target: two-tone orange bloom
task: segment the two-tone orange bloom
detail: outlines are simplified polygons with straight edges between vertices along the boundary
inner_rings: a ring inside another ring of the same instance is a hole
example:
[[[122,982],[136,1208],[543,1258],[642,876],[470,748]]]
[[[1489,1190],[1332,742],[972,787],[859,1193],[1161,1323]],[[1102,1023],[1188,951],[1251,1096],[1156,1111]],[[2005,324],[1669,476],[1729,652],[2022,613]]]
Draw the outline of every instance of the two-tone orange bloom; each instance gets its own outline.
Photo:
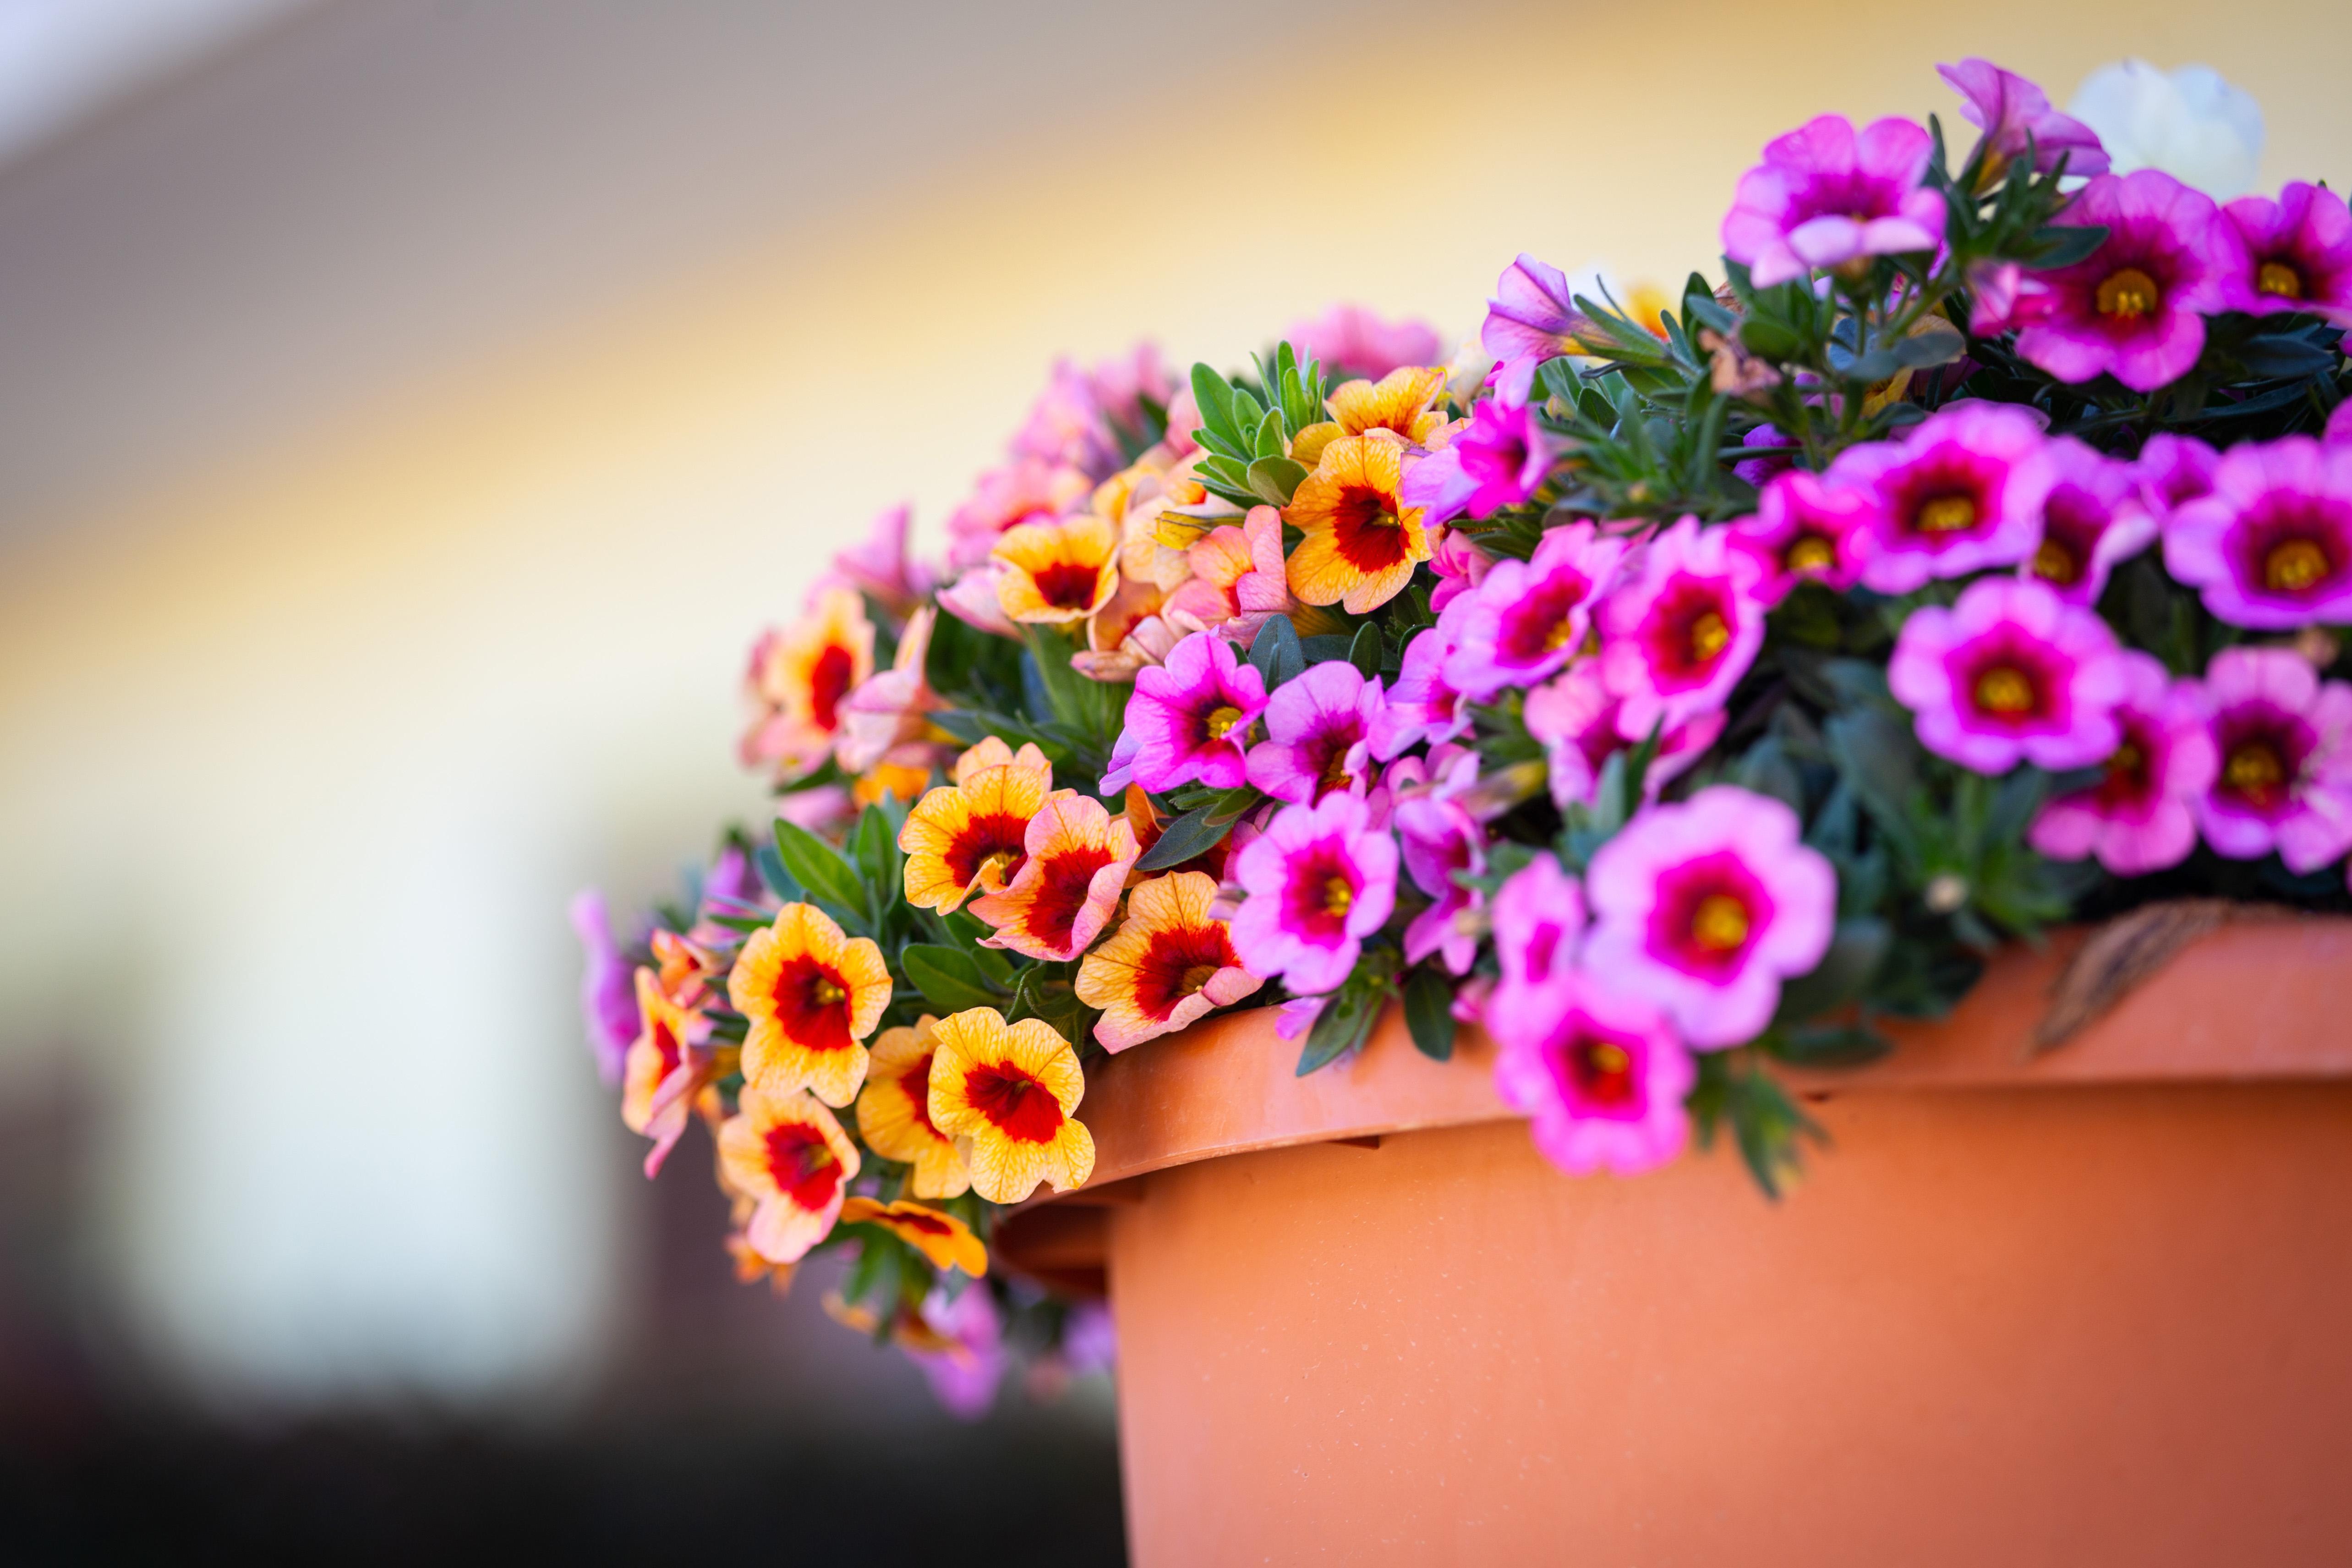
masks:
[[[1292,443],[1291,457],[1310,468],[1316,466],[1330,444],[1337,439],[1383,429],[1413,444],[1423,444],[1445,423],[1445,414],[1432,406],[1445,393],[1447,371],[1442,367],[1399,368],[1376,382],[1367,380],[1350,381],[1335,389],[1326,402],[1332,419],[1302,428]]]
[[[906,624],[889,669],[877,674],[852,691],[842,705],[835,757],[843,772],[860,775],[886,763],[924,778],[941,755],[941,733],[931,725],[929,716],[949,706],[927,685],[926,663],[938,613],[935,606],[926,604],[915,611]]]
[[[1013,754],[1003,741],[991,736],[958,758],[953,784],[929,790],[911,810],[898,841],[908,858],[903,872],[908,902],[946,914],[957,909],[975,889],[984,893],[1002,892],[1025,862],[1028,821],[1041,810],[1052,788],[1052,766],[1033,744]]]
[[[1118,585],[1117,529],[1101,517],[1087,513],[1051,524],[1024,524],[1008,530],[995,545],[992,557],[1008,569],[996,583],[1000,606],[1009,618],[1020,623],[1066,623],[1091,618],[1109,601]]]
[[[656,929],[650,936],[650,946],[657,967],[656,976],[662,993],[679,1008],[699,1008],[709,994],[710,984],[723,973],[726,967],[715,951],[690,936],[666,929]]]
[[[882,1202],[863,1197],[853,1197],[845,1201],[840,1216],[842,1223],[871,1223],[885,1229],[919,1250],[938,1269],[957,1268],[975,1279],[985,1275],[987,1269],[986,1247],[960,1218],[927,1205],[908,1201]]]
[[[1181,1029],[1215,1008],[1229,1005],[1258,990],[1263,981],[1243,967],[1226,924],[1209,913],[1218,889],[1214,877],[1197,872],[1180,872],[1139,884],[1129,896],[1128,916],[1118,932],[1083,959],[1074,986],[1080,1000],[1103,1011],[1095,1030],[1097,1039],[1112,1052]]]
[[[983,943],[1045,961],[1067,961],[1090,946],[1115,911],[1128,873],[1142,852],[1127,821],[1114,818],[1099,802],[1071,790],[1055,791],[1027,825],[1024,840],[1025,861],[1004,890],[972,901],[971,913],[994,929]]]
[[[845,586],[822,591],[810,612],[785,632],[767,634],[755,647],[746,683],[757,716],[740,745],[746,767],[768,766],[786,779],[802,776],[821,764],[832,750],[842,724],[844,700],[873,674],[874,628],[865,614],[860,595]]]
[[[784,905],[770,926],[749,936],[729,977],[731,1005],[749,1020],[740,1060],[746,1079],[776,1096],[807,1088],[828,1105],[845,1107],[855,1099],[866,1074],[868,1052],[861,1042],[873,1030],[890,1000],[892,985],[879,949],[870,938],[848,938],[832,918],[812,904]]]
[[[970,1176],[953,1142],[930,1123],[929,1112],[929,1082],[935,1051],[935,1019],[926,1013],[912,1026],[885,1030],[874,1040],[867,1080],[856,1105],[858,1130],[866,1145],[878,1155],[913,1166],[908,1188],[915,1197],[939,1199],[958,1197],[971,1188]]]
[[[1418,563],[1430,558],[1431,547],[1420,507],[1407,507],[1401,498],[1403,444],[1391,435],[1341,436],[1324,449],[1318,468],[1299,484],[1284,517],[1306,535],[1287,560],[1290,592],[1310,606],[1341,602],[1350,614],[1366,614],[1401,591]]]
[[[642,1030],[624,1057],[622,1118],[628,1130],[654,1140],[644,1165],[648,1178],[656,1175],[688,1124],[695,1094],[716,1071],[718,1053],[707,1048],[711,1023],[699,1009],[680,1008],[669,998],[654,970],[640,967],[634,979]]]
[[[848,1183],[857,1176],[860,1156],[830,1112],[805,1092],[773,1093],[747,1082],[739,1099],[738,1113],[723,1123],[717,1138],[724,1184],[753,1204],[741,1235],[751,1250],[772,1263],[794,1263],[830,1232],[841,1210]]]
[[[979,1194],[993,1203],[1009,1204],[1024,1200],[1042,1180],[1059,1192],[1082,1186],[1093,1171],[1095,1150],[1091,1134],[1073,1115],[1084,1095],[1084,1076],[1072,1045],[1043,1019],[1026,1019],[1009,1025],[994,1009],[979,1007],[940,1019],[929,1094],[929,1119],[940,1132],[955,1139]]]

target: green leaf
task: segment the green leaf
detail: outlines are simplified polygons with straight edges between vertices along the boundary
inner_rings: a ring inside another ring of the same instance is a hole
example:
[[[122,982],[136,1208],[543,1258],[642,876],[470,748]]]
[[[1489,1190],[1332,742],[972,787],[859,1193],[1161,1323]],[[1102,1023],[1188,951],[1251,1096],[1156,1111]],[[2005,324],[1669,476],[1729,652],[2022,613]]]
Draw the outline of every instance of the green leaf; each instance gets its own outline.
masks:
[[[1390,992],[1385,976],[1370,981],[1360,968],[1326,1004],[1311,1028],[1295,1072],[1302,1078],[1364,1043]]]
[[[910,944],[900,952],[900,962],[908,980],[942,1016],[973,1008],[1000,1006],[1003,994],[989,985],[976,958],[959,948],[928,944]]]
[[[1787,1020],[1801,1020],[1832,1010],[1858,997],[1879,969],[1893,941],[1893,929],[1883,920],[1870,915],[1839,921],[1824,956],[1812,971],[1783,985],[1778,1017]]]
[[[850,840],[850,856],[856,869],[869,885],[895,890],[901,878],[901,858],[896,841],[898,826],[890,810],[878,803],[866,808]]]
[[[1831,1025],[1790,1030],[1775,1040],[1774,1055],[1794,1066],[1832,1068],[1859,1066],[1881,1058],[1894,1048],[1889,1038],[1863,1025]]]
[[[1310,665],[1349,657],[1353,642],[1347,636],[1336,633],[1322,633],[1301,639],[1302,665]]]
[[[1248,483],[1254,493],[1267,504],[1278,507],[1288,507],[1299,484],[1307,476],[1308,469],[1286,455],[1260,456],[1251,464],[1247,471]]]
[[[2109,232],[2105,226],[2092,225],[2055,224],[2038,228],[2030,238],[2026,264],[2038,271],[2070,267],[2088,258],[2105,243]]]
[[[856,873],[838,852],[809,831],[779,817],[774,825],[775,846],[788,873],[814,896],[855,915],[866,907],[864,885]]]
[[[1307,664],[1295,626],[1286,615],[1274,615],[1261,626],[1252,644],[1248,663],[1259,672],[1268,693],[1303,672]]]
[[[1454,988],[1450,977],[1435,966],[1424,965],[1414,971],[1404,985],[1403,1011],[1414,1045],[1425,1055],[1438,1061],[1449,1061],[1454,1050],[1457,1025],[1451,1009]]]
[[[1224,440],[1228,445],[1238,447],[1239,437],[1231,409],[1232,389],[1226,379],[1205,363],[1195,363],[1191,373],[1192,387],[1205,429]]]
[[[1137,862],[1137,870],[1148,872],[1160,871],[1177,866],[1213,848],[1229,833],[1237,815],[1215,821],[1222,801],[1192,810],[1168,823],[1158,841]]]
[[[1377,677],[1381,672],[1385,652],[1381,632],[1377,625],[1369,622],[1359,629],[1349,650],[1348,658],[1357,670],[1368,679]]]

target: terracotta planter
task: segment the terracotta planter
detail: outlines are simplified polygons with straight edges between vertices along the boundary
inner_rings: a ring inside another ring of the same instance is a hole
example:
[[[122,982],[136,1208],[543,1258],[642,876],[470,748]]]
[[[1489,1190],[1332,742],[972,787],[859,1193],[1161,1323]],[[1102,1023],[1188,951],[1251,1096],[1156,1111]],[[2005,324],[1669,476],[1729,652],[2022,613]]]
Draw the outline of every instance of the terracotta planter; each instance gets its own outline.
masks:
[[[1444,1066],[1422,1060],[1391,1018],[1356,1062],[1298,1081],[1267,1012],[1232,1017],[1118,1058],[1090,1087],[1084,1110],[1101,1153],[1094,1188],[1009,1218],[999,1248],[1010,1263],[1078,1284],[1107,1277],[1119,1334],[1123,1459],[1133,1560],[1143,1568],[1249,1562],[1838,1564],[2341,1563],[2352,1545],[2352,921],[2304,919],[2232,925],[2189,949],[2059,1052],[2030,1060],[2025,1048],[2065,948],[2002,962],[1948,1024],[1914,1031],[1883,1065],[1804,1082],[1833,1144],[1786,1202],[1766,1203],[1727,1150],[1638,1180],[1568,1179],[1544,1165],[1491,1093],[1483,1040]]]

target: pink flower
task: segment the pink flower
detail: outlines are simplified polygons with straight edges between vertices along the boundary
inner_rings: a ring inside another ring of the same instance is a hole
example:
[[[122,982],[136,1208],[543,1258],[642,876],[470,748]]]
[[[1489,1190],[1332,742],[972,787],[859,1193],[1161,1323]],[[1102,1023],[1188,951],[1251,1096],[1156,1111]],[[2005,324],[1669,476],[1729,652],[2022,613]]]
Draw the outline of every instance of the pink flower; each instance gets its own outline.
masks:
[[[1843,116],[1823,115],[1767,144],[1763,162],[1742,176],[1720,233],[1727,258],[1748,267],[1755,286],[1765,288],[1802,277],[1811,268],[1831,268],[1874,256],[1934,251],[1942,242],[1946,213],[1944,198],[1921,185],[1934,146],[1927,130],[1896,117],[1879,120],[1859,133]]]
[[[1826,858],[1801,843],[1800,820],[1786,804],[1735,787],[1718,785],[1701,790],[1685,803],[1653,807],[1641,813],[1592,856],[1585,885],[1594,921],[1587,935],[1581,967],[1659,1005],[1695,1048],[1729,1047],[1752,1039],[1768,1026],[1777,1007],[1781,978],[1810,973],[1827,950],[1836,914],[1837,878]]]
[[[911,521],[910,509],[903,504],[877,515],[866,540],[835,556],[832,571],[902,618],[911,613],[929,594],[935,586],[930,569],[909,559],[907,548]]]
[[[2017,565],[2030,558],[2040,539],[2044,499],[2053,478],[2038,418],[2021,408],[1971,400],[1952,404],[1916,426],[1901,440],[1853,446],[1834,459],[1825,477],[1832,487],[1864,491],[1874,501],[1876,549],[1862,566],[1861,582],[1880,593],[1906,594],[1935,578],[1960,576],[1984,568]]]
[[[1498,561],[1477,589],[1462,601],[1467,606],[1444,672],[1446,682],[1465,695],[1483,701],[1508,686],[1528,685],[1554,674],[1580,650],[1589,629],[1592,604],[1611,588],[1627,548],[1623,540],[1601,537],[1592,523],[1580,522],[1547,530],[1528,560]]]
[[[1425,323],[1409,319],[1391,324],[1361,306],[1334,305],[1315,319],[1296,324],[1286,336],[1287,340],[1311,353],[1324,364],[1328,378],[1335,383],[1353,377],[1377,381],[1400,368],[1439,364],[1444,347],[1436,331]]]
[[[2124,693],[2124,668],[2113,633],[2095,613],[2064,602],[2049,586],[2034,580],[1987,578],[1969,586],[1950,611],[1930,605],[1913,611],[1903,629],[1887,668],[1893,695],[1914,712],[1918,737],[1927,749],[1982,774],[2002,774],[2023,759],[2054,772],[2106,759],[2122,739],[2114,712]]]
[[[1277,1038],[1288,1042],[1295,1042],[1304,1038],[1310,1030],[1330,999],[1328,996],[1319,995],[1295,998],[1278,1005],[1275,1028]]]
[[[2054,307],[2054,296],[2036,274],[2029,274],[2020,262],[1982,260],[1969,265],[1966,280],[1974,300],[1968,330],[1980,339],[1993,337],[2046,319]]]
[[[1416,461],[1405,473],[1400,497],[1406,505],[1424,507],[1424,525],[1441,524],[1464,514],[1483,520],[1503,507],[1523,503],[1535,494],[1548,477],[1553,456],[1552,444],[1530,407],[1493,396],[1475,403],[1467,428],[1457,433],[1447,445]]]
[[[2180,377],[2197,361],[2205,341],[2204,316],[2228,308],[2243,260],[2237,235],[2210,198],[2154,168],[2124,175],[2102,175],[2091,181],[2054,221],[2061,225],[2104,225],[2110,232],[2094,254],[2076,265],[2036,275],[2051,292],[2049,315],[2020,330],[2014,346],[2021,356],[2062,382],[2079,384],[2107,371],[2134,391],[2149,392]]]
[[[2144,444],[2137,465],[2145,508],[2168,530],[2173,514],[2180,506],[2210,494],[2221,455],[2198,438],[2161,433],[2149,438]]]
[[[2352,324],[2352,216],[2343,197],[2323,186],[2291,181],[2276,201],[2251,194],[2230,202],[2223,210],[2241,240],[2244,267],[2234,279],[2233,308],[2257,315],[2299,311],[2320,315],[2340,325]]]
[[[2158,523],[2145,505],[2140,474],[2134,465],[2105,455],[2077,439],[2063,436],[2050,439],[2044,449],[2055,479],[2045,499],[2042,538],[2020,573],[2047,582],[2068,602],[2088,607],[2096,605],[2115,564],[2139,553],[2157,538]]]
[[[2132,649],[2121,653],[2124,695],[2115,712],[2123,739],[2105,760],[2105,775],[2097,785],[2057,798],[2044,806],[2029,831],[2028,841],[2036,851],[2053,859],[2078,860],[2094,853],[2108,870],[2119,875],[2140,875],[2177,864],[2194,849],[2198,837],[2190,803],[2212,786],[2217,766],[2203,692],[2195,681],[2173,681],[2158,660]]]
[[[1855,490],[1831,488],[1820,476],[1791,468],[1764,485],[1756,514],[1727,524],[1731,548],[1755,560],[1761,573],[1752,591],[1759,604],[1777,606],[1801,580],[1811,579],[1842,592],[1854,585],[1875,546],[1876,509],[1868,495]]]
[[[920,1316],[933,1336],[950,1343],[945,1349],[914,1349],[911,1336],[900,1342],[908,1358],[923,1372],[935,1397],[948,1412],[961,1420],[978,1420],[988,1413],[1010,1358],[1002,1344],[1002,1320],[988,1290],[983,1285],[968,1285],[950,1301],[938,1290],[925,1301]]]
[[[1481,584],[1496,559],[1478,546],[1469,534],[1457,529],[1445,529],[1433,548],[1429,566],[1439,580],[1431,593],[1431,608],[1441,614],[1452,602]]]
[[[2088,125],[2053,110],[2045,93],[2036,84],[1980,58],[1971,57],[1955,65],[1938,65],[1937,71],[1964,99],[1960,114],[1983,132],[1983,141],[1993,159],[2003,165],[2025,154],[2031,142],[2035,152],[2034,172],[2050,172],[2063,157],[2070,175],[2088,176],[2107,173],[2110,161],[2096,133]]]
[[[1552,800],[1564,810],[1569,804],[1596,805],[1601,771],[1610,757],[1631,747],[1621,721],[1622,700],[1608,691],[1598,661],[1584,661],[1526,695],[1523,717],[1531,737],[1546,747]],[[1727,715],[1717,708],[1665,729],[1643,779],[1643,797],[1654,800],[1665,784],[1689,768],[1713,744],[1727,722]]]
[[[1444,679],[1444,668],[1457,643],[1460,627],[1472,601],[1467,597],[1456,599],[1440,613],[1437,625],[1419,632],[1406,645],[1397,679],[1374,723],[1370,737],[1371,754],[1385,763],[1416,744],[1443,742],[1457,737],[1468,727],[1470,717],[1458,691]]]
[[[1017,458],[1075,468],[1099,481],[1123,465],[1121,430],[1139,438],[1143,431],[1143,397],[1164,405],[1175,390],[1153,344],[1140,343],[1125,361],[1108,361],[1085,372],[1066,358],[1056,361],[1047,386],[1034,404],[1011,445]]]
[[[950,517],[950,564],[960,568],[985,562],[1003,532],[1026,523],[1050,523],[1083,506],[1094,486],[1086,472],[1075,466],[1024,456],[1006,468],[987,472],[977,483],[973,495]]]
[[[944,760],[946,748],[930,740],[929,715],[948,706],[928,686],[925,672],[929,645],[937,620],[937,609],[926,604],[917,610],[906,624],[890,668],[877,673],[852,690],[842,705],[841,724],[835,748],[836,763],[847,774],[863,774],[883,762],[927,770]]]
[[[1622,702],[1618,717],[1621,735],[1638,741],[1661,726],[1674,727],[1721,707],[1762,646],[1766,609],[1755,594],[1764,570],[1753,558],[1733,549],[1727,528],[1703,528],[1688,516],[1653,538],[1635,555],[1633,567],[1598,609],[1603,640],[1601,668],[1605,685]]]
[[[1582,338],[1591,330],[1591,321],[1574,305],[1572,289],[1563,272],[1523,253],[1499,277],[1481,333],[1481,347],[1499,362],[1493,379],[1496,395],[1516,403],[1527,403],[1536,369],[1545,361],[1583,351]]]
[[[965,570],[950,587],[938,593],[938,605],[977,630],[1011,639],[1019,639],[1019,629],[1003,612],[998,588],[1009,569],[1001,561],[990,560]]]
[[[1310,804],[1333,789],[1361,789],[1369,784],[1368,742],[1383,705],[1381,682],[1367,678],[1345,659],[1318,663],[1276,690],[1266,701],[1262,716],[1268,737],[1250,749],[1245,764],[1248,782],[1277,800]]]
[[[1234,854],[1230,872],[1247,894],[1231,925],[1234,944],[1250,972],[1266,979],[1280,977],[1293,992],[1310,994],[1334,990],[1349,977],[1360,956],[1363,938],[1378,931],[1392,911],[1399,856],[1394,838],[1371,825],[1365,800],[1336,792],[1316,806],[1286,805],[1264,831]]]
[[[1244,747],[1249,731],[1267,705],[1261,673],[1237,658],[1233,645],[1214,632],[1192,634],[1174,645],[1163,665],[1140,670],[1125,712],[1125,730],[1137,738],[1131,776],[1148,790],[1160,791],[1196,779],[1218,789],[1232,789],[1244,782],[1247,769]]]
[[[1192,576],[1172,591],[1162,612],[1171,623],[1186,632],[1231,624],[1242,646],[1247,647],[1266,620],[1289,607],[1279,511],[1268,505],[1251,508],[1242,528],[1221,524],[1190,546],[1186,554]]]
[[[1685,1100],[1696,1078],[1695,1065],[1662,1011],[1645,999],[1609,987],[1594,974],[1579,972],[1563,977],[1531,1001],[1526,1028],[1501,1040],[1495,1067],[1496,1090],[1507,1103],[1531,1115],[1533,1140],[1544,1156],[1568,1174],[1585,1175],[1603,1168],[1620,1176],[1639,1174],[1671,1161],[1685,1147],[1689,1133]]]
[[[2352,442],[2352,400],[2338,403],[2331,413],[2323,431],[2322,440],[2332,445]]]
[[[1494,899],[1491,914],[1496,953],[1501,973],[1487,1010],[1490,1030],[1499,1040],[1508,1033],[1532,1044],[1540,1034],[1524,1027],[1533,1019],[1536,996],[1569,974],[1576,962],[1587,918],[1582,889],[1551,852],[1541,852],[1503,883]]]
[[[2232,859],[2255,859],[2275,849],[2289,871],[2302,874],[2326,864],[2352,848],[2352,685],[2320,681],[2307,662],[2291,650],[2240,647],[2223,651],[2209,664],[2202,687],[2218,767],[2211,788],[2195,802],[2199,827],[2214,852]]]
[[[2214,471],[2211,494],[2183,505],[2171,516],[2165,532],[2165,564],[2175,580],[2199,589],[2207,609],[2220,620],[2245,628],[2280,630],[2352,619],[2352,448],[2291,435],[2270,444],[2234,446],[2222,455]]]
[[[570,920],[583,948],[584,963],[580,998],[587,1039],[602,1080],[608,1084],[619,1083],[625,1054],[641,1031],[634,971],[612,935],[605,899],[600,890],[587,889],[576,894],[569,908]]]
[[[1398,802],[1393,821],[1400,839],[1403,866],[1416,885],[1434,902],[1409,925],[1403,939],[1406,961],[1416,964],[1433,953],[1441,954],[1447,969],[1456,977],[1469,973],[1479,942],[1475,930],[1465,929],[1458,916],[1475,912],[1484,904],[1484,894],[1454,882],[1453,873],[1483,873],[1486,866],[1485,834],[1466,810],[1454,801],[1421,794]]]
[[[1742,438],[1741,445],[1760,454],[1734,464],[1734,475],[1749,485],[1761,487],[1775,476],[1791,470],[1797,455],[1801,449],[1801,443],[1769,424],[1760,424],[1749,430]]]

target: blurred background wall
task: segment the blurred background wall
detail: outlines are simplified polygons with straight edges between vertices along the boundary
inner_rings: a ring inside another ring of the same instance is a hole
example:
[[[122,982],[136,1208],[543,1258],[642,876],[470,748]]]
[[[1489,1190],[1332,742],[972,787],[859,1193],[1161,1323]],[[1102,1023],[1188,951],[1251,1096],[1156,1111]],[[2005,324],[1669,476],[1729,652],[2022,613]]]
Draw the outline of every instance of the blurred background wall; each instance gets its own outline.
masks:
[[[629,904],[667,889],[724,814],[757,819],[761,793],[730,759],[743,650],[881,506],[906,497],[932,528],[1004,441],[1057,353],[1097,358],[1151,336],[1175,359],[1231,361],[1335,298],[1475,332],[1486,288],[1517,251],[1666,282],[1714,265],[1716,221],[1762,141],[1817,111],[1957,115],[1933,63],[1984,53],[2066,95],[2092,67],[2123,56],[2210,64],[2259,98],[2271,127],[2264,183],[2339,173],[2352,109],[2341,84],[2352,14],[2319,0],[1897,8],[1850,0],[1756,5],[1255,0],[820,5],[731,0],[4,0],[0,103],[0,1236],[20,1284],[0,1302],[0,1398],[31,1399],[69,1341],[119,1383],[220,1412],[301,1412],[374,1401],[558,1415],[658,1355],[665,1273],[726,1289],[713,1198],[649,1195],[580,1041],[565,899],[589,883]],[[838,1336],[776,1375],[796,1398],[917,1410],[913,1375]],[[832,1334],[805,1300],[727,1306],[745,1341]],[[657,1200],[702,1228],[672,1259]],[[113,18],[113,51],[57,19]],[[708,1187],[692,1151],[669,1176]]]

